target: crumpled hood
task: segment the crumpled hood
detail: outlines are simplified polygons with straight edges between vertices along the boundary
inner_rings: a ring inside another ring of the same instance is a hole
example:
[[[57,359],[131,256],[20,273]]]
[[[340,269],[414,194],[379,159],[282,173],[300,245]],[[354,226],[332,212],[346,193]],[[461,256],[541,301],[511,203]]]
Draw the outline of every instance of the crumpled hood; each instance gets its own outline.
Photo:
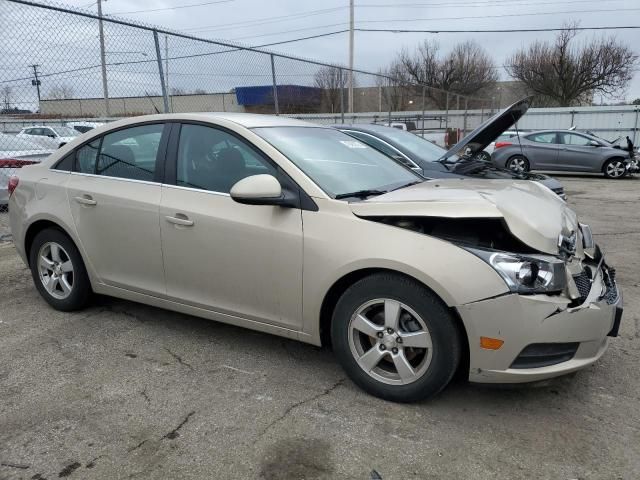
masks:
[[[401,216],[465,218],[503,218],[512,234],[531,247],[541,252],[558,255],[558,238],[560,234],[567,236],[579,230],[576,214],[555,194],[547,188],[532,181],[485,180],[470,179],[443,179],[427,181],[372,198],[366,201],[349,203],[353,213],[360,217]]]

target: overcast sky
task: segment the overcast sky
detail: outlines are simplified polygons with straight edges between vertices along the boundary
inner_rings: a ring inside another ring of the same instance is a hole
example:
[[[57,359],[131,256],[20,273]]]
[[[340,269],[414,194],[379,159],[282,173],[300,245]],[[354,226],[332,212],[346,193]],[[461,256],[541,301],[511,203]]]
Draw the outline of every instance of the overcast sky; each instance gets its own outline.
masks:
[[[582,26],[640,25],[640,0],[421,0],[356,0],[355,27],[372,28],[392,28],[489,29],[561,27],[565,22],[579,21]],[[237,40],[249,45],[258,45],[348,28],[348,0],[305,1],[301,0],[231,0],[223,3],[171,10],[147,11],[143,13],[121,13],[119,16],[138,20],[211,38]],[[460,40],[475,39],[494,56],[497,65],[501,65],[514,50],[538,39],[553,39],[554,33],[466,34],[407,34],[355,32],[355,67],[373,71],[386,65],[403,46],[411,48],[426,38],[438,39],[445,51]],[[333,36],[271,47],[275,51],[331,62],[348,64],[348,33]],[[126,12],[203,3],[207,0],[108,0],[103,7],[104,13]],[[595,35],[614,35],[640,53],[640,30],[619,30],[603,32],[583,32],[577,37],[583,41]],[[640,72],[625,93],[628,98],[640,97]],[[86,5],[85,0],[76,0],[72,4],[78,6]],[[276,17],[298,14],[297,17],[272,19]],[[509,78],[502,69],[501,78]],[[317,12],[305,17],[305,12]]]

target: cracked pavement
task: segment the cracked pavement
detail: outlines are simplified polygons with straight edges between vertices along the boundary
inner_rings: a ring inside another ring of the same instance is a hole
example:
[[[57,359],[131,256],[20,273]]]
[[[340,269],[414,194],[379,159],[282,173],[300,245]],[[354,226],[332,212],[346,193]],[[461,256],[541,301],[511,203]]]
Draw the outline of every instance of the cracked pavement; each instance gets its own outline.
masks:
[[[346,378],[329,351],[285,339],[102,296],[86,311],[71,313],[54,312],[41,300],[9,241],[0,241],[0,479],[226,478],[299,479],[341,478],[366,479],[450,478],[635,479],[640,469],[640,347],[640,228],[640,179],[608,181],[598,177],[559,177],[582,221],[590,224],[616,271],[626,302],[620,338],[614,339],[602,360],[580,373],[534,386],[480,387],[457,381],[432,401],[411,405],[392,404],[364,394]],[[0,214],[0,236],[8,233],[6,215]]]

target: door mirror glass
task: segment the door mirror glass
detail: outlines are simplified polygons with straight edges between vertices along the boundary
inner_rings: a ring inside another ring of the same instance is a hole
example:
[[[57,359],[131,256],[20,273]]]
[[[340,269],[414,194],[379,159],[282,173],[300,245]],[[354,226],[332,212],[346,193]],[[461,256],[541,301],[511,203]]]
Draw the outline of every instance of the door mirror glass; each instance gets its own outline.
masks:
[[[232,199],[239,203],[255,205],[283,205],[285,199],[281,185],[277,179],[273,176],[268,174],[260,174],[247,177],[239,181],[233,185],[230,191],[230,195]]]
[[[600,145],[597,141],[593,140],[590,140],[588,143],[588,145],[595,147],[599,147]]]

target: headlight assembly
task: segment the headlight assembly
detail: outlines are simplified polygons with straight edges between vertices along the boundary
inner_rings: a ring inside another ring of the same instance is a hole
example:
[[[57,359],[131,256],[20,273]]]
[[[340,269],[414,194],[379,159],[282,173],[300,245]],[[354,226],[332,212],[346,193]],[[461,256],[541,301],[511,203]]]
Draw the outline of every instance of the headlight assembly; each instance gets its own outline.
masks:
[[[492,266],[503,279],[511,291],[522,294],[545,293],[556,293],[562,291],[566,285],[565,265],[563,261],[551,256],[530,256],[470,248],[465,248]]]

